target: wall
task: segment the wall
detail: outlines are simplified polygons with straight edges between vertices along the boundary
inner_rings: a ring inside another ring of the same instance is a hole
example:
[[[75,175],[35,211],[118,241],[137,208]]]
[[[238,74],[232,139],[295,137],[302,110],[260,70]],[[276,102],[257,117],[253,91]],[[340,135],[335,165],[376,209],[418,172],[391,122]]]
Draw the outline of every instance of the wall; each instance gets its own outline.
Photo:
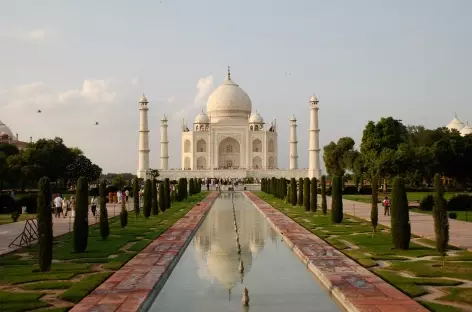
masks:
[[[275,169],[271,170],[267,169],[268,170],[159,170],[159,178],[168,178],[172,180],[177,180],[180,178],[240,178],[251,177],[255,178],[274,177],[284,177],[288,179],[293,177],[295,178],[306,177],[308,173],[308,169],[298,169],[294,170],[284,169]]]

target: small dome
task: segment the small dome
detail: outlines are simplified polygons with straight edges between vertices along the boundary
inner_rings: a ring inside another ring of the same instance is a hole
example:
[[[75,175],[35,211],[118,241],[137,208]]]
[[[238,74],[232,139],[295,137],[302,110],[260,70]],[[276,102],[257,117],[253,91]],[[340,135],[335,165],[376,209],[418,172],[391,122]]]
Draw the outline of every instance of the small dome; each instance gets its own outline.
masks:
[[[148,101],[145,95],[143,94],[140,98],[139,103],[148,103]]]
[[[3,137],[6,134],[8,137],[13,139],[13,137],[14,137],[12,132],[9,127],[4,124],[4,123],[0,121],[0,134],[1,132]]]
[[[198,115],[196,117],[194,123],[197,124],[206,124],[210,123],[210,119],[209,119],[208,115],[206,115],[203,111]]]
[[[262,117],[256,110],[256,112],[251,114],[249,118],[249,123],[254,123],[263,124],[264,122]]]
[[[312,97],[311,95],[310,102],[319,102],[319,101],[315,95],[313,95]]]
[[[456,130],[460,132],[464,127],[464,123],[457,118],[457,116],[456,114],[454,118],[446,127],[450,130]]]
[[[465,127],[462,128],[460,132],[461,135],[464,136],[472,134],[472,128],[469,124],[467,121]]]
[[[291,116],[290,121],[295,121],[293,122],[297,121],[295,116],[293,114],[292,117]]]

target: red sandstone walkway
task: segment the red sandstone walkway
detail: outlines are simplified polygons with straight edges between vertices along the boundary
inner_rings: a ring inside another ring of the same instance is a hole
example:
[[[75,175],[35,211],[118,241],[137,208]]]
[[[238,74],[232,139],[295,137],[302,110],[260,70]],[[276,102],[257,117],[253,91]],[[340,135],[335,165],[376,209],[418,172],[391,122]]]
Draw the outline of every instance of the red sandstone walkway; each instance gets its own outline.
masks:
[[[450,227],[449,232],[449,244],[472,251],[472,223],[458,220],[449,219],[449,223]],[[413,233],[419,236],[435,240],[434,224],[434,220],[432,216],[427,214],[412,212],[410,212],[410,220],[412,232]],[[370,204],[344,199],[343,200],[343,209],[345,213],[370,221]],[[384,216],[383,211],[383,207],[379,206],[379,223],[388,227],[391,226],[390,216]],[[327,197],[328,210],[331,206],[331,197]]]
[[[255,195],[249,192],[244,192],[248,197],[293,249],[299,255],[312,271],[346,310],[362,312],[400,312],[429,311],[418,303],[355,262],[331,246]]]
[[[144,301],[155,287],[162,287],[193,235],[214,201],[218,197],[218,192],[213,192],[193,208],[183,217],[161,235],[101,285],[70,310],[71,312],[100,311],[106,311],[133,312],[138,310]]]

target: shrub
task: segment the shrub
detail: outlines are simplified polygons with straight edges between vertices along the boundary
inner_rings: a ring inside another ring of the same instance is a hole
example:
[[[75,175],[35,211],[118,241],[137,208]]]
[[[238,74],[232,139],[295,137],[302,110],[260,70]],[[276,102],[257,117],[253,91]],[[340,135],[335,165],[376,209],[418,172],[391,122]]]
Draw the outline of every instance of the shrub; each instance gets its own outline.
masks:
[[[304,182],[303,178],[299,178],[298,181],[298,199],[297,204],[300,206],[304,205],[303,204],[303,200],[304,196],[303,197],[304,192],[302,191],[304,191],[303,180]]]
[[[100,234],[102,238],[102,239],[106,240],[108,237],[110,233],[110,231],[108,219],[108,215],[106,205],[106,195],[105,193],[106,189],[106,185],[104,181],[103,180],[100,184],[99,189],[100,201],[99,199],[100,211]]]
[[[158,204],[158,196],[157,185],[157,181],[158,180],[154,179],[152,181],[152,202],[151,207],[152,205],[151,212],[152,210],[152,215],[158,215],[159,211]]]
[[[419,209],[422,211],[431,211],[433,210],[434,202],[434,196],[432,195],[427,195],[420,201],[419,205]]]
[[[331,209],[332,221],[334,223],[341,223],[343,219],[343,212],[342,191],[342,187],[343,183],[342,178],[338,176],[334,176],[332,179],[332,197],[331,201],[332,205]]]
[[[323,215],[326,215],[327,213],[327,207],[326,190],[326,177],[324,174],[321,178],[321,189],[322,201],[321,206]]]
[[[132,190],[133,198],[133,203],[136,216],[138,216],[140,212],[139,199],[139,181],[137,177],[136,177],[133,182],[133,192]]]
[[[441,177],[439,174],[436,174],[434,178],[434,184],[436,190],[434,198],[434,219],[436,239],[436,247],[437,251],[444,255],[446,253],[449,240],[449,224],[446,207],[447,203],[444,197],[444,190]]]
[[[88,235],[88,182],[86,177],[80,177],[77,181],[76,191],[75,214],[74,225],[73,229],[74,233],[74,252],[81,253],[85,251],[87,247]]]
[[[401,249],[405,250],[409,249],[409,244],[411,236],[411,228],[409,218],[408,201],[403,178],[397,176],[393,181],[393,185],[391,203],[391,228],[392,238],[393,244],[396,249]]]
[[[310,187],[310,209],[312,212],[316,212],[317,208],[317,193],[318,195],[317,188],[317,180],[314,176],[311,180]]]
[[[39,247],[38,262],[39,260],[39,268],[42,273],[50,270],[52,261],[53,243],[53,234],[52,211],[51,205],[52,203],[52,192],[49,178],[43,176],[38,183],[38,189],[39,189],[37,198],[38,216],[38,225]]]
[[[372,187],[366,186],[362,186],[359,191],[358,193],[362,195],[371,195],[372,193]],[[378,192],[378,189],[377,190]]]
[[[472,207],[472,196],[465,194],[457,194],[449,200],[448,205],[448,210],[453,211],[470,211]]]
[[[151,214],[152,196],[152,184],[150,179],[147,179],[145,183],[144,193],[143,212],[145,218],[149,218]]]
[[[18,210],[17,208],[17,204],[13,198],[9,195],[3,194],[5,195],[0,195],[0,213],[10,213]]]
[[[356,186],[346,185],[348,186],[344,186],[343,190],[343,194],[349,195],[353,195],[358,194],[358,190]]]
[[[450,212],[449,214],[449,218],[453,219],[457,219],[457,213],[454,212]]]
[[[167,207],[166,208],[167,203],[166,199],[164,183],[162,182],[160,182],[159,187],[159,191],[158,193],[159,199],[158,201],[160,209],[163,213],[165,211]]]
[[[17,209],[14,210],[20,210],[24,205],[26,208],[26,212],[29,214],[33,214],[37,213],[37,194],[29,194],[22,197],[16,201],[16,205]]]
[[[307,176],[304,180],[304,185],[303,183],[304,189],[303,195],[304,194],[303,202],[305,209],[305,211],[310,211],[310,180]]]
[[[371,216],[370,214],[372,229],[373,227],[373,233],[375,233],[378,225],[378,177],[376,174],[372,179],[371,184],[372,182],[372,188],[371,209]]]
[[[290,180],[291,186],[291,203],[294,207],[297,203],[297,183],[295,178],[291,178],[291,182]]]
[[[165,178],[164,183],[164,188],[166,204],[165,208],[166,210],[170,208],[171,206],[171,201],[172,203],[171,196],[171,189],[170,182],[169,178]]]

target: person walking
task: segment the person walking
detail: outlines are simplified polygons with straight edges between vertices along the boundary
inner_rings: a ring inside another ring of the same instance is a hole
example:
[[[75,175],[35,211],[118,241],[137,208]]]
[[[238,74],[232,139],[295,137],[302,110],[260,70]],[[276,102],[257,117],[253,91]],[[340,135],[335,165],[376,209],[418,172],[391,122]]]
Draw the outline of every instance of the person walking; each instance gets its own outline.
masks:
[[[388,197],[385,197],[383,201],[384,211],[384,215],[386,215],[390,216],[390,201]]]
[[[54,200],[55,212],[55,216],[56,218],[61,216],[62,210],[63,201],[60,195],[61,194],[57,194],[56,198]]]
[[[70,208],[70,201],[66,198],[68,197],[64,196],[62,208],[63,217],[66,218],[69,210]]]
[[[96,214],[97,204],[97,200],[94,195],[91,200],[91,210],[94,217]]]
[[[71,196],[70,200],[70,204],[71,216],[73,219],[75,216],[75,197],[73,196]]]
[[[129,196],[130,193],[128,189],[127,188],[125,192],[126,204],[128,202]]]

